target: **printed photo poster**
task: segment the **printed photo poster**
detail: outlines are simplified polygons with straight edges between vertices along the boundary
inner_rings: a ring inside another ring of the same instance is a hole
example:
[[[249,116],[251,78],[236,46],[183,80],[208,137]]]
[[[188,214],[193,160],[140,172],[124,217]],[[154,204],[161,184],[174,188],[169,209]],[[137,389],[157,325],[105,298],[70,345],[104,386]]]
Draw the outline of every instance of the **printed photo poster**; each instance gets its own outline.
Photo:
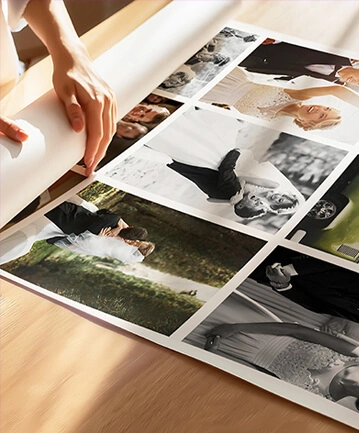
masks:
[[[340,406],[348,421],[358,422],[357,392],[353,386],[359,375],[359,337],[358,292],[359,274],[285,248],[277,248],[274,252],[191,332],[184,338],[184,342],[216,355],[220,365],[224,358],[232,362],[225,362],[226,370],[243,377],[245,370],[241,366],[246,366],[258,372],[259,383],[271,383],[271,389],[281,394],[284,389],[308,407],[315,410],[322,399],[327,401],[326,411],[338,414]],[[288,387],[282,386],[283,381],[292,386]]]
[[[256,125],[219,113],[196,107],[191,107],[162,131],[123,161],[109,171],[108,176],[149,192],[213,216],[240,223],[270,233],[276,233],[302,205],[345,156],[346,151]]]
[[[190,216],[132,195],[100,182],[95,182],[34,221],[1,241],[1,268],[27,282],[115,317],[165,335],[170,335],[217,293],[263,246],[265,242],[247,235]]]
[[[94,178],[74,187],[52,206],[45,200],[46,212],[39,210],[39,196],[0,240],[0,266],[2,275],[51,298],[148,339],[222,369],[286,398],[353,426],[358,426],[359,340],[359,274],[354,268],[359,261],[359,159],[356,145],[359,135],[359,81],[357,60],[267,37],[262,31],[243,31],[238,24],[226,27],[116,123],[117,131]]]
[[[248,49],[252,48],[254,43],[258,39],[258,35],[242,31],[235,28],[225,27],[218,34],[159,85],[158,89],[170,93],[187,97],[192,97],[203,88],[237,57]]]
[[[287,43],[277,40],[267,39],[251,53],[205,94],[201,100],[209,104],[231,109],[235,112],[261,120],[276,128],[317,137],[326,138],[350,145],[357,144],[359,135],[359,62],[356,60]]]
[[[359,260],[359,157],[355,157],[353,161],[348,167],[295,228],[288,237],[291,240],[331,254],[358,264]]]

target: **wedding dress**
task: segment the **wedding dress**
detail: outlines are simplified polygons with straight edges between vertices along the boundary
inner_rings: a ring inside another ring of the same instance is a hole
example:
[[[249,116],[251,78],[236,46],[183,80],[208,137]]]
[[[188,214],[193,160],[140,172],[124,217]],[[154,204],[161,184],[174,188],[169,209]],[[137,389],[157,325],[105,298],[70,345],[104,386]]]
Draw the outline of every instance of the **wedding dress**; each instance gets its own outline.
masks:
[[[139,251],[137,247],[126,243],[123,239],[116,237],[99,236],[87,231],[78,235],[72,234],[56,242],[55,245],[61,248],[76,254],[87,255],[110,258],[118,260],[124,263],[135,263],[143,261],[144,257]]]
[[[31,249],[34,242],[58,236],[63,236],[64,234],[57,226],[44,216],[41,216],[31,223],[0,241],[0,265],[16,259],[28,253]]]
[[[132,263],[143,262],[144,256],[139,252],[137,247],[127,244],[123,239],[95,235],[88,231],[78,235],[72,234],[67,236],[53,223],[43,216],[32,223],[20,230],[14,233],[0,242],[0,263],[1,265],[21,257],[29,252],[35,242],[55,237],[63,237],[55,243],[56,246],[69,251],[75,254],[88,255],[112,258],[120,261],[124,263]]]
[[[0,242],[0,264],[4,264],[8,262],[16,259],[28,253],[31,249],[34,243],[38,241],[60,236],[65,236],[64,232],[55,224],[43,215],[38,217],[37,219],[7,237],[4,237]],[[68,202],[80,205],[93,212],[99,209],[91,203],[86,201],[75,195],[67,200]]]
[[[300,102],[285,92],[283,88],[269,85],[256,83],[251,80],[249,74],[237,66],[221,81],[210,90],[202,99],[203,102],[212,103],[223,104],[235,107],[240,113],[259,118],[269,120],[275,119],[279,111],[290,105]]]
[[[297,386],[330,399],[328,392],[329,383],[319,383],[317,377],[322,370],[329,370],[330,381],[335,373],[344,367],[346,363],[357,365],[358,358],[345,356],[327,347],[287,336],[281,336],[253,333],[238,332],[230,337],[220,339],[218,349],[214,352],[229,359],[260,367],[281,379]],[[209,335],[214,327],[220,324],[272,322],[282,322],[279,318],[264,307],[241,294],[235,292],[226,300],[184,340],[189,343],[204,347],[204,336]],[[283,327],[287,326],[283,322]]]

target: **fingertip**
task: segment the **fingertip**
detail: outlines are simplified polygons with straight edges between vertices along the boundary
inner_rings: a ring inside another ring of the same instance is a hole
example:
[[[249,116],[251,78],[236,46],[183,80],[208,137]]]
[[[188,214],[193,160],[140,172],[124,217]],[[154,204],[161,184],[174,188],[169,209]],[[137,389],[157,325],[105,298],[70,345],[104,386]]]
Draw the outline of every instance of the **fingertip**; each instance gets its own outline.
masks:
[[[85,174],[88,178],[89,177],[94,174],[94,167],[90,166],[91,167],[86,167],[85,172]]]
[[[29,137],[29,136],[24,130],[20,129],[15,133],[15,135],[14,139],[20,142],[26,141]]]
[[[94,174],[95,166],[94,161],[94,157],[86,157],[86,155],[84,159],[85,167],[85,175],[88,177]]]
[[[84,159],[84,163],[87,168],[89,168],[93,165],[94,161],[94,156],[90,156],[85,154]]]

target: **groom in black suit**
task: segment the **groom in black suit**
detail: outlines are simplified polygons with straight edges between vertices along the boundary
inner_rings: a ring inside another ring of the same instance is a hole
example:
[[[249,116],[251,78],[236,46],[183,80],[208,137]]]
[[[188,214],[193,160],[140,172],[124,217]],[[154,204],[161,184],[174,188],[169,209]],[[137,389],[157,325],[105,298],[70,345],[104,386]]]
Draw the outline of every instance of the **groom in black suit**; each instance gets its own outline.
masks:
[[[86,231],[90,232],[97,235],[104,229],[112,230],[113,235],[119,236],[123,238],[137,240],[144,240],[147,236],[147,230],[141,227],[129,227],[127,223],[123,220],[121,216],[106,209],[101,209],[96,212],[92,212],[85,208],[70,202],[64,202],[44,215],[60,228],[66,235],[73,234],[78,235]],[[54,243],[62,237],[47,239],[47,243]],[[109,235],[108,233],[103,235]]]
[[[309,256],[278,247],[249,277],[260,283],[268,285],[279,294],[316,313],[327,314],[359,322],[359,274]]]
[[[166,165],[170,168],[188,179],[197,185],[210,199],[223,200],[228,200],[242,190],[239,180],[234,171],[235,166],[240,154],[239,150],[233,149],[227,154],[221,162],[217,170],[204,167],[193,166],[188,164],[182,163],[175,161]]]
[[[346,82],[350,71],[352,76],[357,78],[358,82],[348,81],[349,84],[359,84],[359,69],[355,69],[352,62],[349,58],[282,42],[271,41],[267,40],[251,53],[239,66],[244,67],[251,72],[279,75],[283,76],[282,79],[290,79],[305,75],[340,83]],[[339,75],[343,74],[342,79]]]

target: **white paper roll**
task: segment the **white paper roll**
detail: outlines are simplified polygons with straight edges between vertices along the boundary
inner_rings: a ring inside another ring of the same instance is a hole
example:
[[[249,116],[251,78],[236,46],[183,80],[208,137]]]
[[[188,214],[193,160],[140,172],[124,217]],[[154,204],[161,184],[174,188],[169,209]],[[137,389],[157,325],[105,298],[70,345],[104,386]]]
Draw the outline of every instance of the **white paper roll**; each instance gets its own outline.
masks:
[[[111,85],[115,92],[119,108],[119,118],[123,117],[128,111],[151,92],[169,75],[211,39],[233,15],[240,2],[236,0],[175,0],[164,8],[96,60],[96,67],[105,80]],[[63,108],[52,90],[18,113],[14,118],[31,135],[23,145],[16,144],[5,138],[0,137],[1,183],[1,204],[0,223],[1,227],[81,159],[84,152],[86,138],[84,133],[74,133],[70,127]]]

